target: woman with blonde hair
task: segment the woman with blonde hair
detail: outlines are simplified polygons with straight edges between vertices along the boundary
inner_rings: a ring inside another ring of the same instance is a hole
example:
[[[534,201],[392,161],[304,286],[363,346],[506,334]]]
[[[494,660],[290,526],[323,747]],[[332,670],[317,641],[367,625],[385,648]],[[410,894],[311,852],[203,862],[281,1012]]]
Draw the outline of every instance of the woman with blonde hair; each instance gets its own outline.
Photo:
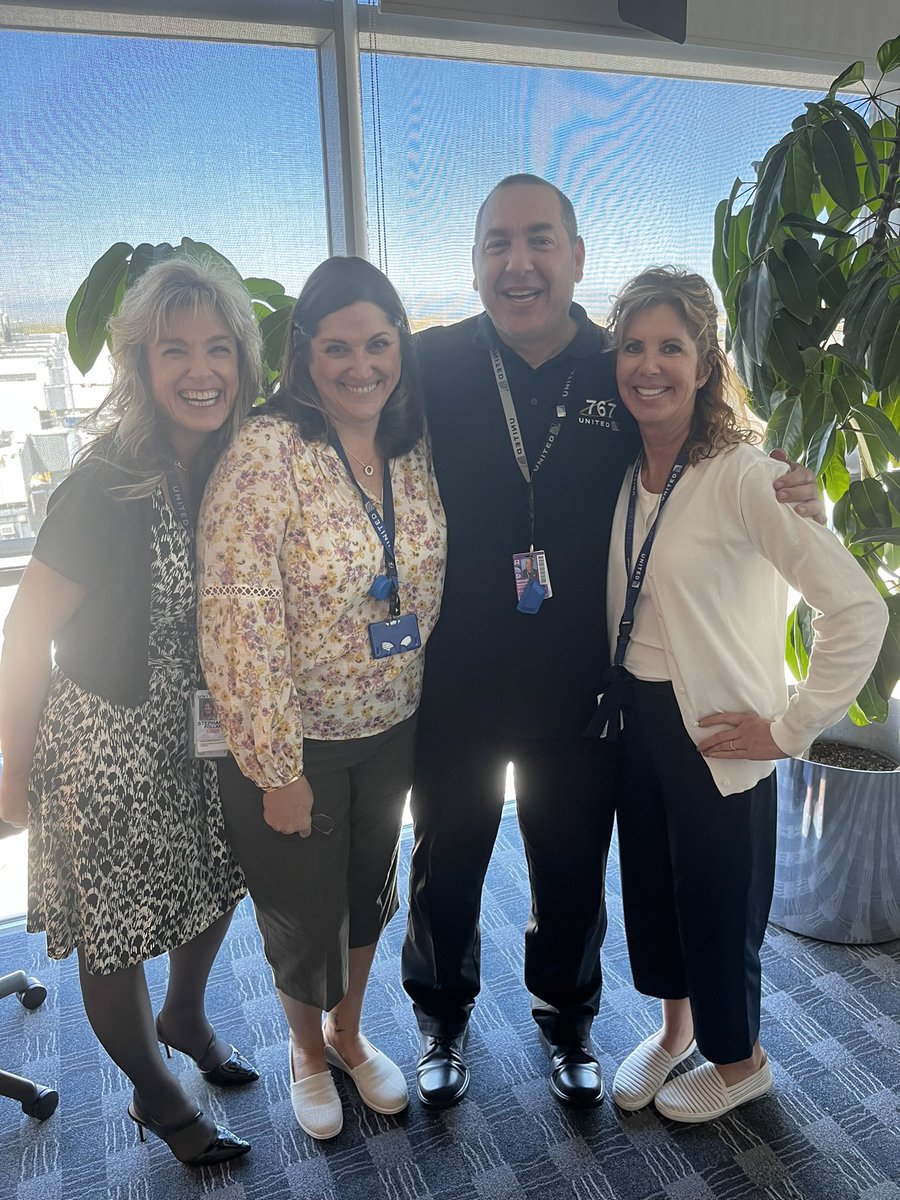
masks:
[[[204,998],[208,976],[245,885],[225,837],[215,765],[191,754],[186,713],[202,683],[196,641],[194,523],[207,474],[260,391],[260,340],[248,294],[237,277],[203,264],[174,259],[150,267],[125,295],[111,326],[114,374],[109,396],[93,416],[99,433],[53,496],[6,624],[0,680],[0,735],[4,759],[0,796],[0,816],[29,828],[29,930],[46,932],[49,956],[60,959],[77,950],[85,1013],[105,1050],[135,1086],[128,1116],[163,1139],[178,1160],[195,1167],[242,1155],[250,1146],[199,1110],[161,1059],[158,1040],[189,1053],[208,1082],[228,1086],[258,1079],[256,1070],[216,1034],[206,1016]],[[143,961],[168,952],[169,976],[164,1005],[154,1021]]]
[[[803,753],[821,730],[839,718],[868,678],[888,619],[884,603],[861,567],[830,532],[776,502],[771,482],[782,468],[750,444],[754,439],[729,402],[734,379],[717,339],[718,314],[711,291],[702,277],[665,268],[643,272],[621,291],[614,312],[619,395],[638,424],[643,448],[622,486],[610,541],[608,609],[615,660],[600,711],[609,736],[621,741],[623,772],[617,809],[625,926],[635,987],[662,1000],[662,1026],[627,1057],[616,1074],[612,1097],[628,1111],[651,1103],[672,1120],[692,1123],[714,1119],[771,1089],[773,1076],[760,1041],[760,950],[772,896],[775,858],[775,759]],[[788,700],[782,660],[787,583],[802,593],[818,614],[808,674]],[[708,1061],[670,1080],[672,1069],[698,1049]]]

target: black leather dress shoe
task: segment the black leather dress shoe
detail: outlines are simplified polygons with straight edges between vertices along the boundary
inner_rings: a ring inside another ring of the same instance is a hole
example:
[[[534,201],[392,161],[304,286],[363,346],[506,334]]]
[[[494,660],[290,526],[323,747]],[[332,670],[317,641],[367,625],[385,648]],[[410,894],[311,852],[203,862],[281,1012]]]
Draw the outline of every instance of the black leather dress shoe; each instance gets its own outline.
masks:
[[[551,1066],[549,1082],[550,1091],[559,1100],[575,1107],[591,1107],[599,1104],[603,1097],[603,1084],[599,1064],[589,1045],[584,1043],[572,1043],[561,1045],[550,1044],[542,1035],[541,1039],[550,1057]]]
[[[456,1037],[420,1034],[420,1057],[417,1065],[416,1080],[418,1096],[424,1106],[432,1108],[446,1108],[458,1102],[464,1096],[469,1084],[469,1071],[462,1056],[466,1038],[466,1031]]]

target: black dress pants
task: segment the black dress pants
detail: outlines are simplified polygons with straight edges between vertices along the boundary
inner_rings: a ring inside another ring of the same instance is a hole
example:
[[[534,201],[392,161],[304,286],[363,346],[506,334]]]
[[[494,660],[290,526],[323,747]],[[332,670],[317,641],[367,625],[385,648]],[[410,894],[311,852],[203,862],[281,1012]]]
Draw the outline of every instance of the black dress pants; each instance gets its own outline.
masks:
[[[518,817],[525,847],[533,907],[525,936],[525,983],[532,996],[533,1015],[549,1041],[560,1044],[586,1039],[598,1007],[602,980],[599,954],[606,928],[604,881],[614,810],[614,759],[609,747],[593,738],[523,739],[436,722],[421,713],[412,800],[415,834],[411,866],[409,926],[402,956],[403,985],[412,999],[421,1032],[454,1036],[463,1030],[480,989],[480,912],[482,887],[499,826],[507,762],[514,762]]]
[[[636,990],[663,999],[690,999],[698,1048],[709,1061],[726,1064],[748,1058],[758,1037],[760,1017],[760,953],[773,892],[775,860],[776,792],[774,772],[746,791],[723,796],[685,727],[670,683],[631,681],[623,707],[623,773],[617,817],[625,930]]]

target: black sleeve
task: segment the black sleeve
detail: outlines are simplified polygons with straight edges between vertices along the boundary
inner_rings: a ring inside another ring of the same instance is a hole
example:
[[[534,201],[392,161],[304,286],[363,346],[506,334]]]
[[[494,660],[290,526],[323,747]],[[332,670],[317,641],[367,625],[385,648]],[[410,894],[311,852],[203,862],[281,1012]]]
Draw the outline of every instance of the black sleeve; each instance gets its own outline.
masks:
[[[114,498],[108,490],[108,476],[96,465],[86,464],[75,468],[50,496],[46,518],[38,534],[33,552],[35,558],[73,582],[86,586],[93,584],[106,573],[110,557],[120,532],[124,515],[121,510],[129,502]]]

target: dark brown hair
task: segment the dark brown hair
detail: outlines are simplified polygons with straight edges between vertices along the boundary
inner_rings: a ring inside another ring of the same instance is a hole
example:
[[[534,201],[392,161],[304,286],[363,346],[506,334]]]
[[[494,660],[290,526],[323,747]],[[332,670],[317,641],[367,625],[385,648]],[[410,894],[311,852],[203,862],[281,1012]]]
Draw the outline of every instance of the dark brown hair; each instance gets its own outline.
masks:
[[[261,411],[277,412],[298,425],[303,438],[309,441],[329,441],[333,434],[333,428],[309,373],[310,343],[323,319],[332,313],[359,302],[368,302],[381,309],[398,331],[401,355],[401,374],[397,385],[381,412],[375,440],[377,450],[388,459],[407,453],[424,434],[424,411],[415,347],[406,313],[396,289],[378,268],[360,257],[333,257],[322,262],[309,276],[292,311],[278,391]]]

